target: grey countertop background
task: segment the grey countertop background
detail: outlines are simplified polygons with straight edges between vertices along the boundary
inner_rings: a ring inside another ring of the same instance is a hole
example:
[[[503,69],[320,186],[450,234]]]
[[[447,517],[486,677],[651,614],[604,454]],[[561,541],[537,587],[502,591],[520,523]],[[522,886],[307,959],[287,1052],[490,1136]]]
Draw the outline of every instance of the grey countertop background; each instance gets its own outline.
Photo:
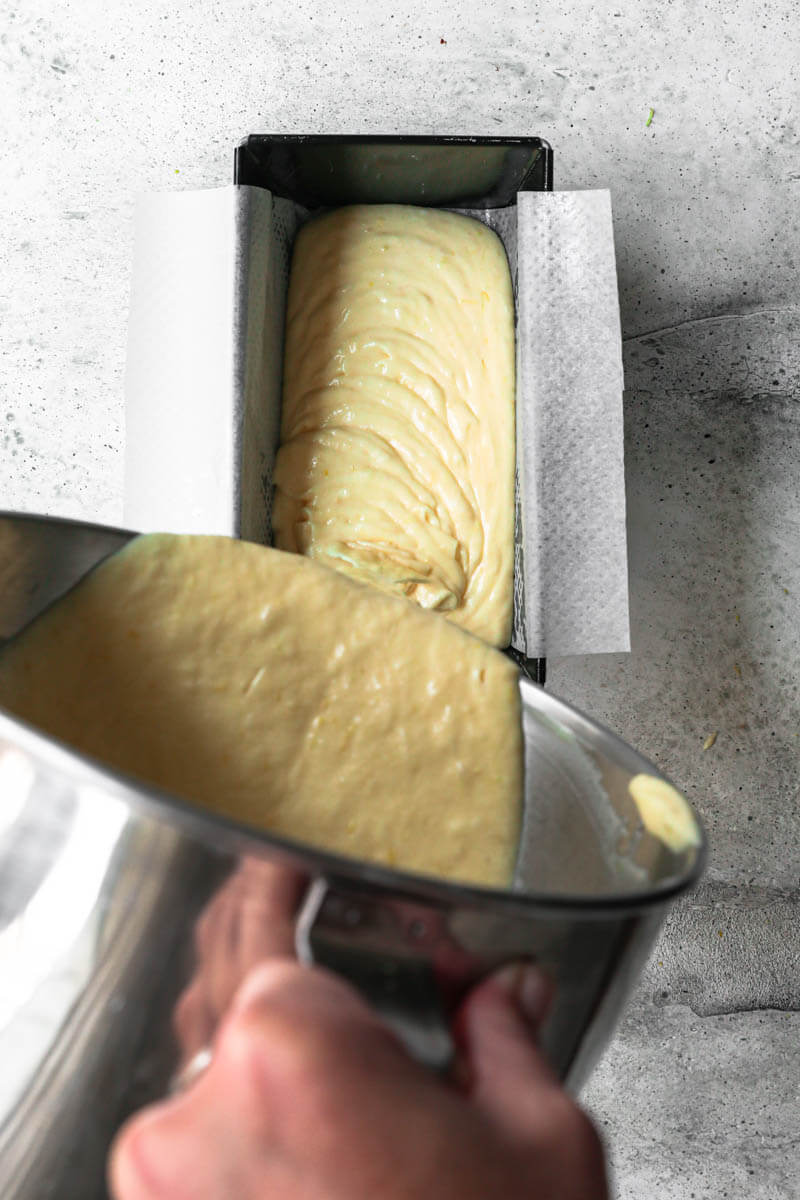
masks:
[[[548,687],[602,720],[648,755],[688,791],[711,831],[712,857],[705,883],[674,911],[618,1033],[583,1097],[609,1142],[617,1196],[626,1200],[800,1197],[800,636],[800,112],[800,29],[793,0],[654,3],[574,4],[562,15],[536,4],[495,0],[474,9],[454,0],[429,0],[418,13],[403,0],[198,3],[0,0],[3,142],[0,169],[4,207],[0,236],[0,506],[118,523],[121,519],[123,378],[134,194],[140,191],[221,185],[231,180],[233,146],[248,132],[395,132],[541,135],[554,145],[557,188],[609,187],[613,198],[624,337],[633,652],[552,661]]]

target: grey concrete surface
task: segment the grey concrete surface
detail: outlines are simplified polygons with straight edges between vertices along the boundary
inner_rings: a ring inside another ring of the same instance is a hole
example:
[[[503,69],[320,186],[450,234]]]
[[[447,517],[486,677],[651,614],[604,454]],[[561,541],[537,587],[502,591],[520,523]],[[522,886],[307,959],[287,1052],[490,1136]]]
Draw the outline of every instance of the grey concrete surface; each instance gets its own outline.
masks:
[[[790,1090],[798,1086],[791,1067],[796,1060],[800,1017],[773,1010],[698,1018],[682,1006],[653,1010],[640,994],[620,1030],[619,1036],[597,1071],[587,1099],[600,1131],[611,1149],[614,1195],[620,1200],[742,1200],[793,1200],[798,1194],[796,1095],[794,1109],[789,1102]]]
[[[706,880],[672,912],[627,1017],[584,1097],[609,1138],[619,1198],[790,1197],[800,1195],[800,724],[800,308],[787,305],[754,313],[683,322],[625,342],[626,481],[628,493],[632,653],[551,661],[548,686],[631,741],[677,781],[696,805],[711,836],[711,856]]]
[[[550,688],[602,719],[658,762],[692,796],[709,828],[713,851],[707,881],[673,914],[616,1038],[585,1094],[609,1142],[617,1196],[625,1200],[800,1197],[800,980],[800,835],[798,831],[800,627],[800,361],[798,89],[800,34],[793,1],[716,0],[550,6],[500,0],[475,8],[449,0],[418,6],[374,0],[284,3],[90,0],[0,0],[3,142],[0,158],[3,218],[0,228],[0,505],[110,521],[121,519],[122,392],[134,192],[229,182],[235,141],[253,131],[536,133],[553,142],[558,186],[612,188],[624,329],[633,653],[551,663]]]

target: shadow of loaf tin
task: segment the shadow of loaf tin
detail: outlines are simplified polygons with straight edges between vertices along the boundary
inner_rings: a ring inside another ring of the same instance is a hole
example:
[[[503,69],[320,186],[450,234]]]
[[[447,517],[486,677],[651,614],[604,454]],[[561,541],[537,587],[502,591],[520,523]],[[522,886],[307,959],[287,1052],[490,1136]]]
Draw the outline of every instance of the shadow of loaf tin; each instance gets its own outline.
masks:
[[[460,885],[332,855],[221,819],[79,755],[0,710],[0,790],[3,796],[0,854],[0,1165],[4,1200],[97,1200],[105,1196],[104,1165],[110,1139],[129,1112],[162,1094],[179,1062],[200,1048],[189,1040],[178,999],[189,985],[203,989],[197,925],[205,912],[258,913],[257,959],[290,953],[338,971],[360,988],[422,1061],[441,1069],[451,1052],[447,1018],[466,989],[489,970],[521,956],[537,959],[555,982],[555,1003],[542,1031],[542,1046],[561,1078],[577,1091],[606,1044],[671,902],[698,878],[707,852],[701,828],[683,848],[672,849],[643,824],[629,787],[633,777],[661,773],[617,738],[520,675],[525,757],[524,814],[515,883],[505,892]],[[0,514],[0,639],[7,639],[134,535],[125,531],[31,516]],[[247,965],[232,953],[230,987],[234,989]]]

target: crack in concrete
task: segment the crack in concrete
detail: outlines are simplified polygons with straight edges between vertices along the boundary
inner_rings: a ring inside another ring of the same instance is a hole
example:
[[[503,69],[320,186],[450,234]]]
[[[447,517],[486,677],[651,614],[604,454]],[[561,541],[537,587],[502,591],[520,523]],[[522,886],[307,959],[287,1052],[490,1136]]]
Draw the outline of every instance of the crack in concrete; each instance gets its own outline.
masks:
[[[726,1015],[739,1012],[774,1011],[789,1013],[800,1011],[800,888],[751,883],[741,885],[711,878],[671,909],[655,954],[648,967],[644,981],[657,1008],[683,1004],[699,1017]]]
[[[703,1019],[710,1017],[733,1015],[740,1013],[779,1012],[788,1015],[800,1012],[800,1000],[796,1003],[788,1006],[777,1004],[739,1004],[728,1007],[718,1007],[697,1008],[690,1002],[685,1002],[685,1006],[689,1008],[695,1015]],[[683,1002],[677,1001],[674,1006],[678,1006]]]
[[[670,334],[687,328],[717,322],[744,320],[776,313],[784,314],[788,312],[800,314],[800,306],[788,303],[783,305],[762,306],[740,312],[712,314],[700,317],[692,318],[665,326],[623,336],[623,343],[634,342],[649,337],[658,337]]]
[[[800,904],[800,884],[792,887],[760,883],[750,881],[741,883],[707,877],[698,884],[680,903],[684,906],[696,907],[714,904],[728,904],[732,902],[742,907],[762,907],[774,904]]]

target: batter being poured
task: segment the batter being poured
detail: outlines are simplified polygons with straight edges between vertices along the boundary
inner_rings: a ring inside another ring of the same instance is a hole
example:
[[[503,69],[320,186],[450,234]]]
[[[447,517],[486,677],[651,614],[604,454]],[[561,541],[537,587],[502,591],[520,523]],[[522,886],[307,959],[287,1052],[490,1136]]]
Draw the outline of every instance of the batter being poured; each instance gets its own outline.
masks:
[[[361,205],[335,211],[302,227],[296,240],[288,296],[281,445],[276,462],[273,530],[277,547],[302,554],[436,611],[496,646],[509,644],[513,583],[513,497],[515,456],[513,295],[505,250],[496,235],[479,221],[444,211],[394,205]]]
[[[0,652],[0,704],[75,747],[117,768],[233,818],[301,841],[410,870],[499,886],[510,884],[519,831],[522,782],[522,750],[517,671],[503,655],[439,618],[296,556],[224,537],[141,536],[105,562]]]

